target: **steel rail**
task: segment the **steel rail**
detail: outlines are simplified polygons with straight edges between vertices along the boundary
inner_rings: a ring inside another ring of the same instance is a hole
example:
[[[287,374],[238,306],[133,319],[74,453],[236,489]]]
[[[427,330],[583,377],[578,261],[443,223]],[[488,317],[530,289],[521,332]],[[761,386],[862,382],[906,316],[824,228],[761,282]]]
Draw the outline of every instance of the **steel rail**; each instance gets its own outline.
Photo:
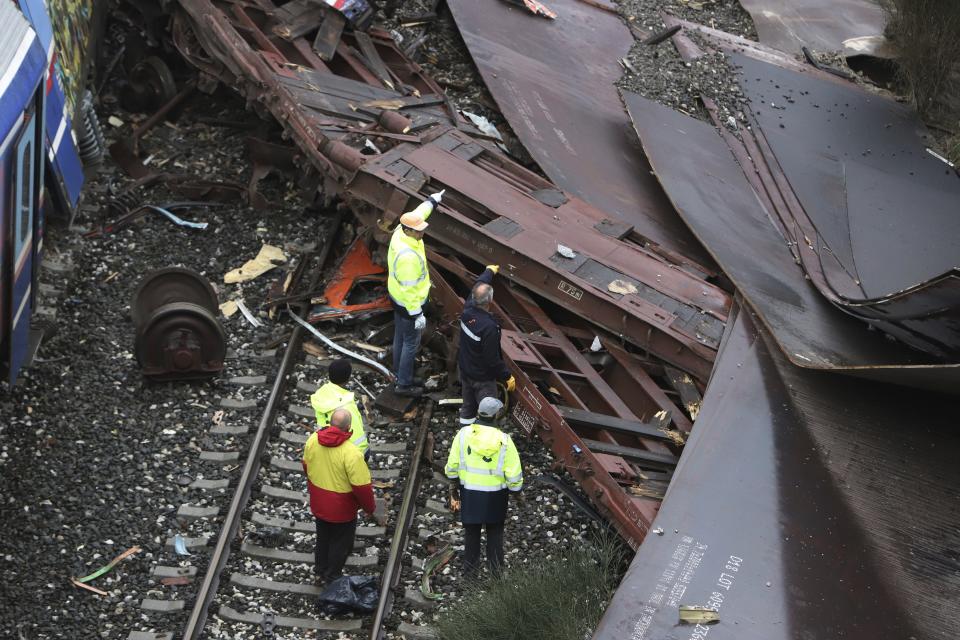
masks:
[[[399,582],[401,561],[401,557],[405,547],[406,537],[415,509],[415,500],[419,483],[419,470],[429,431],[429,426],[433,411],[434,403],[430,401],[424,413],[417,435],[396,526],[381,583],[380,595],[371,630],[370,640],[382,640],[384,636],[383,630],[384,620],[393,602],[393,590]]]
[[[265,409],[251,445],[240,479],[204,578],[182,636],[184,640],[197,640],[204,629],[211,603],[217,592],[221,574],[230,555],[230,544],[239,531],[242,514],[249,500],[253,484],[257,477],[261,466],[261,458],[269,439],[269,432],[277,416],[279,404],[285,393],[288,378],[304,335],[304,329],[298,325],[292,332]],[[343,214],[338,212],[333,219],[332,232],[319,254],[319,265],[309,285],[310,291],[317,287],[331,249],[335,244]],[[306,315],[309,310],[307,306],[297,315]]]

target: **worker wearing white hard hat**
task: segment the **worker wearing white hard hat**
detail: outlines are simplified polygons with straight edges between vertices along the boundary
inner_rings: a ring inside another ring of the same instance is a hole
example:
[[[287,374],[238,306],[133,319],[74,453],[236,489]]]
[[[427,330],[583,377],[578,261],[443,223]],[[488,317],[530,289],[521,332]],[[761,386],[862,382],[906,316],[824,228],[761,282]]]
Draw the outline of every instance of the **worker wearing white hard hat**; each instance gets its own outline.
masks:
[[[422,239],[428,224],[427,220],[441,200],[444,190],[433,194],[412,211],[403,214],[390,242],[388,253],[388,290],[394,309],[394,325],[393,368],[397,378],[395,391],[398,395],[411,396],[422,396],[423,388],[414,377],[414,365],[426,319],[423,308],[429,296],[430,282],[424,244]]]
[[[508,496],[521,491],[523,484],[522,464],[517,449],[510,436],[498,428],[498,416],[505,405],[496,397],[487,397],[480,400],[475,423],[460,428],[452,443],[445,468],[445,474],[451,481],[450,494],[452,507],[459,506],[461,521],[464,526],[464,568],[466,577],[474,577],[478,574],[481,546],[481,530],[485,528],[487,539],[486,550],[487,562],[492,574],[500,574],[504,564],[504,528],[508,507]]]

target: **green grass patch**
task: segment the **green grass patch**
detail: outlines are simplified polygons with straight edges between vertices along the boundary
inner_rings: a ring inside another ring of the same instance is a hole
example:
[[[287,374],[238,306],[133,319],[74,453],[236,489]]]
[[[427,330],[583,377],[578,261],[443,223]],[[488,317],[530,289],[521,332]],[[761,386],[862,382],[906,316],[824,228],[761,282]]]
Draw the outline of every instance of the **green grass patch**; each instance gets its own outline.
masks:
[[[909,89],[919,112],[925,118],[935,115],[944,99],[958,90],[951,80],[960,58],[960,3],[955,0],[881,0],[881,4],[889,14],[886,34],[896,49],[896,61],[901,78]]]
[[[946,157],[957,166],[960,167],[960,135],[955,135],[945,142],[945,147]]]
[[[561,550],[551,557],[510,569],[502,577],[477,584],[466,592],[461,600],[439,615],[437,626],[442,640],[534,640],[544,638],[555,640],[583,640],[590,636],[603,614],[605,606],[619,582],[626,563],[626,549],[611,533],[579,547]]]

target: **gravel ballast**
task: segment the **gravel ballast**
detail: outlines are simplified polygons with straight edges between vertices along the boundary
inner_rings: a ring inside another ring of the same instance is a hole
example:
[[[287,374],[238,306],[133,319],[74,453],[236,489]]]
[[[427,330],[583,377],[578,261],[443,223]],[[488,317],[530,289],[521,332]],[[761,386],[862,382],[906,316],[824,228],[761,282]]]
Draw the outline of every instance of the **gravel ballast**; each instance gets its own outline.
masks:
[[[176,515],[189,490],[182,482],[218,476],[222,469],[200,460],[200,450],[229,450],[230,440],[213,440],[209,433],[223,398],[251,400],[262,405],[268,391],[265,387],[228,384],[231,377],[271,375],[277,359],[257,357],[281,326],[261,315],[262,328],[256,330],[238,313],[223,321],[231,353],[223,376],[210,382],[151,384],[144,381],[133,353],[134,330],[129,318],[130,300],[141,278],[151,270],[176,264],[201,272],[219,291],[220,301],[241,297],[256,315],[271,282],[286,275],[283,267],[243,285],[223,285],[223,275],[255,255],[263,242],[290,249],[318,242],[325,224],[319,216],[306,212],[291,186],[273,177],[261,184],[273,207],[259,212],[239,204],[181,212],[183,218],[211,223],[205,231],[177,227],[162,216],[149,214],[140,223],[100,239],[83,239],[76,229],[50,229],[46,251],[71,257],[73,273],[57,306],[57,333],[41,346],[38,360],[13,389],[5,389],[0,401],[0,483],[3,487],[0,604],[7,629],[22,638],[126,638],[131,629],[142,629],[141,599],[182,599],[193,587],[160,586],[149,575],[153,566],[170,562],[165,540],[181,530]],[[167,169],[213,179],[246,180],[250,170],[233,130],[198,123],[196,118],[244,119],[242,104],[204,96],[195,98],[178,122],[159,126],[144,139],[143,148]],[[109,185],[124,186],[130,181],[107,157],[98,175],[87,183],[77,226],[93,230],[118,215],[108,209]],[[143,549],[91,584],[110,595],[100,596],[72,585],[69,579],[87,575],[135,544]],[[108,105],[100,116],[116,115],[125,123],[106,132],[112,140],[129,135],[138,117]],[[259,412],[224,409],[223,424],[255,426]],[[143,193],[145,202],[153,204],[185,200],[158,187]],[[191,560],[203,571],[202,557]]]

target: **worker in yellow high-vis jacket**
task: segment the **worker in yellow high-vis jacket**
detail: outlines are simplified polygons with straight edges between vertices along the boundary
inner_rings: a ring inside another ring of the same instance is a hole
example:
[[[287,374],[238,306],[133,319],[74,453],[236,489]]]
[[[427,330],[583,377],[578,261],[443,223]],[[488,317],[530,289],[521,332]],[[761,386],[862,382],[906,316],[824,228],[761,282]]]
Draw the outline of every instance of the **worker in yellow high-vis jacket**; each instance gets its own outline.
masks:
[[[426,320],[423,308],[429,296],[430,280],[424,244],[422,239],[428,225],[427,220],[441,200],[444,190],[431,195],[411,212],[403,214],[391,238],[388,253],[388,292],[393,304],[395,329],[393,351],[393,367],[397,378],[395,392],[399,395],[417,397],[423,394],[423,383],[414,378],[415,361]]]
[[[346,389],[345,386],[349,380],[352,372],[352,367],[350,361],[345,359],[339,359],[332,362],[328,368],[328,382],[318,388],[310,397],[311,405],[315,412],[318,428],[322,429],[330,424],[330,416],[336,409],[345,408],[351,415],[351,436],[350,440],[368,460],[368,441],[364,428],[363,418],[361,414],[353,392]]]
[[[474,577],[479,569],[481,539],[481,529],[486,528],[486,554],[488,567],[495,576],[502,570],[504,562],[504,526],[507,514],[508,496],[511,492],[519,492],[523,485],[522,465],[516,447],[509,435],[496,427],[496,417],[503,407],[503,403],[496,398],[486,397],[479,402],[477,422],[461,428],[452,443],[445,469],[446,476],[452,481],[451,490],[452,502],[460,502],[461,520],[465,530],[464,570],[466,577]]]

